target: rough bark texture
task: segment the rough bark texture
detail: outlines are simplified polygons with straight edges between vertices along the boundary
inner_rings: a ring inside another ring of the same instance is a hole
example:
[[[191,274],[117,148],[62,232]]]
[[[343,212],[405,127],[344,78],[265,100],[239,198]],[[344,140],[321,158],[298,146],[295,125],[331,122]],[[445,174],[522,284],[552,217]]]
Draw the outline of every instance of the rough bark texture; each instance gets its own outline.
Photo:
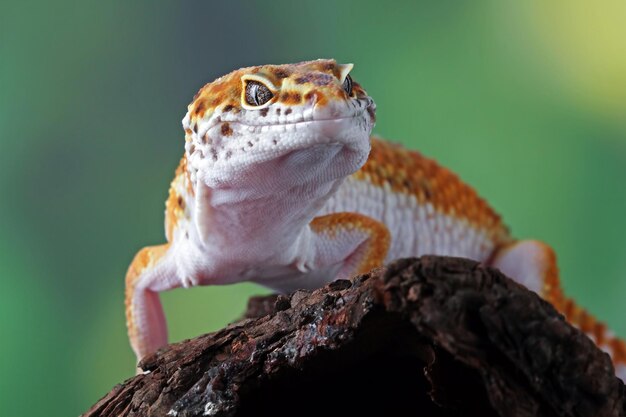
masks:
[[[626,412],[623,382],[614,376],[611,360],[583,334],[566,323],[550,304],[496,271],[466,259],[431,257],[401,260],[350,281],[337,281],[314,292],[298,291],[289,295],[251,298],[246,318],[215,333],[175,344],[143,360],[140,367],[150,372],[124,381],[93,406],[84,416],[245,416],[372,415],[467,416],[625,416]]]

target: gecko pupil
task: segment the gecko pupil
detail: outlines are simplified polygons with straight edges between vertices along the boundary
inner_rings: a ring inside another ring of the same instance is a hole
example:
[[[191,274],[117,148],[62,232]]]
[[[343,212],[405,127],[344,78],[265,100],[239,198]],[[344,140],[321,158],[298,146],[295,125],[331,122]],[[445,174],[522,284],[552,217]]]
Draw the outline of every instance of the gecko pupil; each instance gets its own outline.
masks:
[[[255,106],[259,106],[264,104],[268,102],[273,96],[272,92],[270,91],[268,87],[261,83],[256,81],[249,81],[246,85],[245,98],[246,102],[250,105]]]
[[[349,97],[350,96],[352,95],[353,82],[351,77],[349,76],[351,75],[347,75],[346,78],[345,77],[342,87]]]

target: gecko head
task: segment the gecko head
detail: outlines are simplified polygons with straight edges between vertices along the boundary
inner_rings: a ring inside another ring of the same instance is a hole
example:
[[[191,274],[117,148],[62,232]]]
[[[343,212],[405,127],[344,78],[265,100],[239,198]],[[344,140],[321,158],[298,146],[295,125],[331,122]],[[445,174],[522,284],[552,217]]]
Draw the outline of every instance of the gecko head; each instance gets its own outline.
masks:
[[[202,181],[212,188],[234,188],[253,184],[267,193],[286,186],[309,183],[314,179],[331,180],[347,176],[359,169],[366,160],[370,149],[369,136],[375,120],[375,104],[362,87],[349,76],[353,64],[338,64],[333,60],[318,60],[293,64],[257,66],[236,70],[204,86],[195,96],[183,121],[186,134],[186,150],[192,182]]]

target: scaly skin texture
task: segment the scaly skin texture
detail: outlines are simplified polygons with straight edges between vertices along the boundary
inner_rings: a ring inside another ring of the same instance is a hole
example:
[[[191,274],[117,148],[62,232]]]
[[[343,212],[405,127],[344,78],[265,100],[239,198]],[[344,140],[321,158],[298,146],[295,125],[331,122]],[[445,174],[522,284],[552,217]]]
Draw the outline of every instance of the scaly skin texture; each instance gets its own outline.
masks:
[[[269,65],[239,69],[204,86],[195,96],[184,119],[185,151],[170,187],[165,216],[166,244],[141,249],[131,264],[126,277],[126,316],[130,340],[138,360],[167,343],[167,329],[158,293],[172,288],[254,281],[280,291],[320,287],[331,277],[337,279],[363,273],[394,258],[432,254],[468,257],[496,267],[544,297],[613,357],[618,375],[626,376],[626,349],[624,343],[561,292],[555,255],[550,247],[538,241],[513,239],[497,214],[473,190],[450,171],[418,153],[369,135],[375,121],[375,103],[348,74],[353,65],[341,65],[330,59],[284,65]]]

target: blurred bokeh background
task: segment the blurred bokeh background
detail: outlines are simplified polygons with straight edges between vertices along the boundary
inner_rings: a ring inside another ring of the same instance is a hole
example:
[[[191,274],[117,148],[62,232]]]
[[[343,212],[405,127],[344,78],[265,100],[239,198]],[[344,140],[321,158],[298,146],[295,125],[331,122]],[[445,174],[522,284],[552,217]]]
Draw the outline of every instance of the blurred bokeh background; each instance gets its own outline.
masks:
[[[0,408],[4,416],[79,415],[117,383],[134,374],[134,359],[127,342],[123,309],[124,273],[132,257],[141,246],[163,242],[163,210],[169,182],[184,147],[181,120],[193,95],[204,83],[241,66],[329,57],[356,64],[352,74],[378,102],[378,123],[374,131],[438,159],[476,187],[506,219],[516,236],[540,238],[557,248],[564,288],[620,334],[626,337],[626,185],[626,3],[622,1],[538,0],[519,2],[481,1],[330,1],[298,2],[273,0],[264,2],[2,2],[0,12]],[[239,317],[250,294],[265,292],[252,284],[173,291],[163,295],[173,341],[216,329]]]

